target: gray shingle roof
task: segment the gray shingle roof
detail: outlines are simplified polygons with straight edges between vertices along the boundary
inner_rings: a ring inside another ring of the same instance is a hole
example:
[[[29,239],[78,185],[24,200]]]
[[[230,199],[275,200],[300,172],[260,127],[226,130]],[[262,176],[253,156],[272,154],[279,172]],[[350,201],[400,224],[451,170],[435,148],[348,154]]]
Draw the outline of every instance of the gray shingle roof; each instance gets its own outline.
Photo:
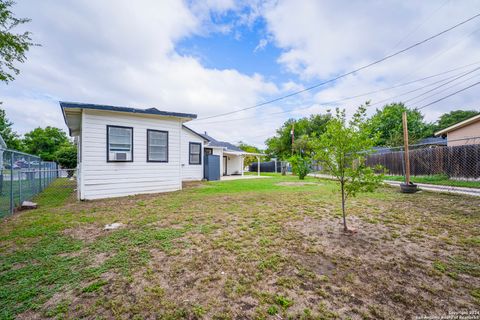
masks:
[[[150,114],[155,115],[176,117],[193,119],[197,118],[197,114],[191,114],[174,112],[158,110],[157,108],[140,109],[129,107],[118,106],[102,105],[86,103],[69,102],[65,102],[61,101],[60,106],[64,109],[74,108],[79,109],[87,109],[100,110],[121,112],[125,112],[141,114]]]
[[[209,146],[218,147],[222,147],[232,151],[236,151],[240,152],[244,151],[242,150],[236,146],[228,142],[220,141],[219,141],[214,138],[210,136],[205,132],[205,133],[200,135],[206,139],[209,140],[209,143],[207,147]]]
[[[443,145],[447,145],[447,139],[440,137],[427,137],[429,138],[425,138],[418,141],[417,144],[428,144]]]

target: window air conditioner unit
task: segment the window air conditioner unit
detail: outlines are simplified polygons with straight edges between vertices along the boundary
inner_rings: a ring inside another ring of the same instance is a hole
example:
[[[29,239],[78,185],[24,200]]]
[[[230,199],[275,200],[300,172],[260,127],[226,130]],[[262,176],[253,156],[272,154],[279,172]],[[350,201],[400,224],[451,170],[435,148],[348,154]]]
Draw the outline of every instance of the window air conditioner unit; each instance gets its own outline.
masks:
[[[127,159],[127,153],[123,153],[125,152],[121,153],[115,153],[115,160],[120,161],[126,161]]]

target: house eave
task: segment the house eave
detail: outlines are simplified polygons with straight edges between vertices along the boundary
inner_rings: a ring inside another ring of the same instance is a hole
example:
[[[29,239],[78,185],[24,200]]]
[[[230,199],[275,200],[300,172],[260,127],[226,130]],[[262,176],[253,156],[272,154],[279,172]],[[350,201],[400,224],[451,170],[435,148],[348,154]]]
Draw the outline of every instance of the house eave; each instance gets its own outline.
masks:
[[[206,142],[207,142],[211,141],[204,136],[198,133],[192,129],[182,124],[182,128],[189,131],[190,132],[196,135],[201,138]]]
[[[461,128],[476,122],[479,121],[480,121],[480,114],[473,117],[467,119],[451,126],[441,130],[433,134],[436,136],[447,134],[449,132],[460,129]]]
[[[189,121],[197,118],[197,114],[192,114],[175,112],[165,111],[159,110],[155,108],[144,109],[140,109],[129,107],[96,104],[86,103],[71,102],[59,101],[60,105],[62,109],[83,109],[103,111],[110,112],[118,112],[134,114],[143,115],[148,115],[164,117],[169,117],[178,118],[184,121]]]

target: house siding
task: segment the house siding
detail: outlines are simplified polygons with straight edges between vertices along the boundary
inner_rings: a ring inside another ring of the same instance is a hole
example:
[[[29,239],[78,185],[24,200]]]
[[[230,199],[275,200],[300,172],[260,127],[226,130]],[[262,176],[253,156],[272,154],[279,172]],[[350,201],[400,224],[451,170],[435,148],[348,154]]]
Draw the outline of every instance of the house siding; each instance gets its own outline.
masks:
[[[182,128],[181,153],[181,175],[183,181],[188,181],[203,180],[203,157],[204,153],[203,146],[204,148],[203,139],[194,134],[187,129]],[[189,164],[189,142],[200,143],[201,145],[201,164],[195,165]]]
[[[228,175],[237,174],[241,174],[242,164],[242,160],[240,156],[238,156],[226,155],[228,156],[227,161],[227,173]]]
[[[447,146],[456,146],[474,144],[480,144],[480,139],[474,139],[455,141],[455,140],[468,138],[479,137],[480,135],[480,121],[475,122],[447,133]]]
[[[91,110],[83,110],[82,118],[81,147],[81,153],[82,161],[80,165],[81,177],[81,199],[95,199],[124,196],[145,193],[151,193],[173,191],[181,189],[181,179],[179,175],[181,139],[181,122],[175,118],[170,119],[166,118],[150,117],[128,114],[106,112]],[[133,127],[133,162],[107,162],[107,142],[106,125],[124,126]],[[147,129],[169,131],[168,151],[169,155],[168,162],[147,162]]]

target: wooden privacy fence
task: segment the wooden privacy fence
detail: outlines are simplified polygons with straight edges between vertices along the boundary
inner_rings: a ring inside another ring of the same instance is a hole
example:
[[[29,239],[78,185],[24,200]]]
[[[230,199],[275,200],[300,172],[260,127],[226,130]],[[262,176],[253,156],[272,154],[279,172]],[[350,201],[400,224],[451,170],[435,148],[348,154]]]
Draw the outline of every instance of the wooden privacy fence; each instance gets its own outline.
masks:
[[[469,145],[446,147],[447,146],[437,147],[429,146],[419,149],[411,149],[409,157],[411,175],[419,176],[420,175],[429,175],[444,174],[453,178],[464,178],[475,179],[480,178],[480,143],[473,145]],[[392,152],[368,155],[366,163],[369,166],[381,165],[387,169],[387,174],[400,175],[404,175],[403,156],[403,151],[394,151]]]

